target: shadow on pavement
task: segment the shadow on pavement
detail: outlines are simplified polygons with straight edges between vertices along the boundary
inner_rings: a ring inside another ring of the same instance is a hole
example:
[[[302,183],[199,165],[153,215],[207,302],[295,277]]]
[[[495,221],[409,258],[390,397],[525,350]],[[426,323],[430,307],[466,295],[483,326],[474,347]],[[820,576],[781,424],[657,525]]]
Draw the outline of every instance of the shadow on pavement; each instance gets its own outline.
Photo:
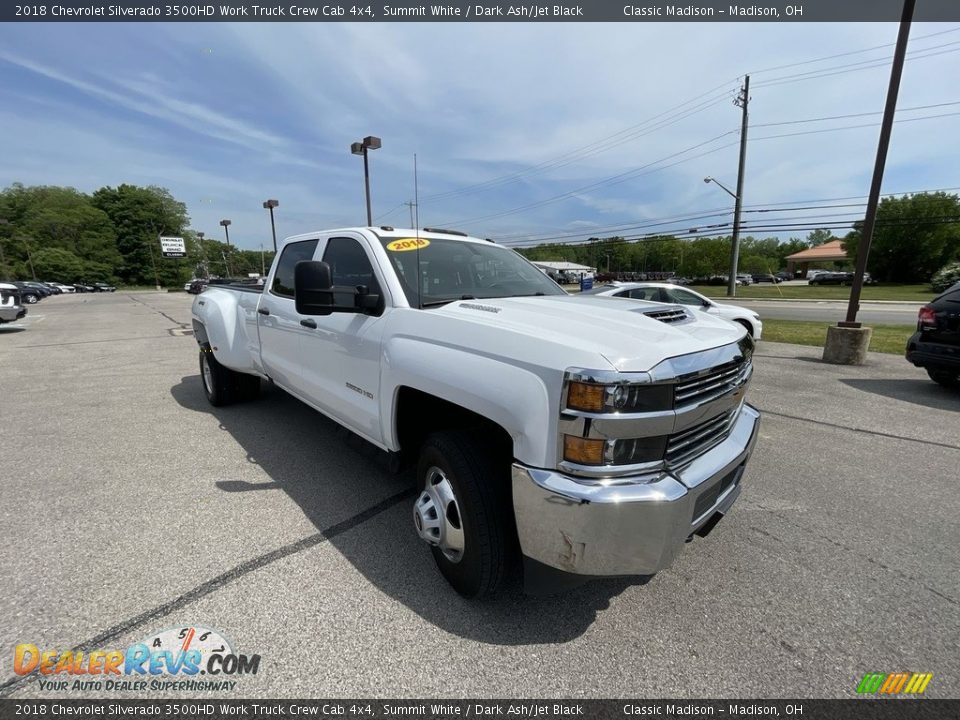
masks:
[[[259,400],[218,409],[207,404],[198,375],[185,377],[170,390],[173,397],[185,409],[212,414],[247,454],[248,461],[257,463],[272,481],[265,484],[223,479],[215,485],[225,492],[261,492],[281,490],[294,500],[318,531],[324,532],[332,522],[329,507],[347,507],[358,513],[366,508],[358,507],[356,483],[365,483],[363,495],[385,498],[408,489],[410,497],[348,532],[333,534],[329,541],[369,582],[440,629],[459,636],[492,644],[515,645],[568,642],[582,635],[611,600],[631,585],[645,584],[650,578],[610,579],[594,581],[559,595],[536,599],[523,595],[518,576],[511,579],[494,599],[467,602],[453,591],[435,568],[430,552],[414,531],[411,515],[414,481],[411,473],[397,477],[386,470],[386,455],[280,390],[265,384]]]
[[[843,383],[855,389],[879,395],[936,409],[960,412],[960,393],[942,387],[930,380],[916,379],[866,379],[853,378],[839,380]]]
[[[9,327],[0,325],[0,335],[5,334],[12,334],[25,331],[27,329],[24,327]]]

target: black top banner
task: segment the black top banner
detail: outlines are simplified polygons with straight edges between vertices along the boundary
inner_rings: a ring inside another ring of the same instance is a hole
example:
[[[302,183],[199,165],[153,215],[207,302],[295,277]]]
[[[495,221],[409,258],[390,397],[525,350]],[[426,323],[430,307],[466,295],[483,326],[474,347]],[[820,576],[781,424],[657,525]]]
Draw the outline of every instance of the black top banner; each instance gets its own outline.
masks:
[[[350,720],[436,719],[441,720],[544,720],[580,718],[590,720],[697,720],[723,718],[758,720],[941,720],[958,717],[959,700],[897,699],[825,700],[672,700],[666,699],[622,700],[522,700],[500,699],[466,700],[410,700],[332,699],[326,700],[254,699],[222,699],[213,697],[182,700],[59,700],[40,698],[25,700],[0,700],[0,718],[28,717],[38,720],[67,717],[104,718],[135,717],[161,717],[170,719],[223,718],[316,718]]]
[[[42,1],[29,4],[4,4],[0,8],[0,22],[213,22],[228,21],[253,22],[674,22],[897,22],[904,6],[902,0],[803,0],[771,2],[730,2],[726,0],[701,0],[697,2],[666,2],[659,0],[596,0],[537,2],[504,2],[448,0],[430,4],[400,0],[388,3],[359,1],[354,3],[319,2],[315,0],[259,0],[255,2],[240,0],[171,4],[141,0],[122,2],[115,0],[65,0],[50,2]],[[917,0],[914,22],[960,22],[960,0]]]

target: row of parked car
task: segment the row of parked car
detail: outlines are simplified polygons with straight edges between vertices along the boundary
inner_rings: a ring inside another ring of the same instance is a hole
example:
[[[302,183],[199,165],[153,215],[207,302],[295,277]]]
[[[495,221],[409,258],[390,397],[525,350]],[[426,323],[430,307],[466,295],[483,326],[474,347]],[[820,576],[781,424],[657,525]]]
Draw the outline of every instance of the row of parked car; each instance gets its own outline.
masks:
[[[24,281],[10,281],[9,284],[19,288],[22,302],[28,304],[34,304],[47,297],[53,295],[67,293],[67,294],[93,292],[116,292],[116,287],[109,284],[100,282],[92,283],[79,283],[68,285],[56,282]]]
[[[836,285],[845,286],[853,284],[854,277],[854,273],[842,271],[837,272],[818,270],[809,270],[807,276],[809,285]],[[864,273],[864,284],[876,284],[869,273]]]

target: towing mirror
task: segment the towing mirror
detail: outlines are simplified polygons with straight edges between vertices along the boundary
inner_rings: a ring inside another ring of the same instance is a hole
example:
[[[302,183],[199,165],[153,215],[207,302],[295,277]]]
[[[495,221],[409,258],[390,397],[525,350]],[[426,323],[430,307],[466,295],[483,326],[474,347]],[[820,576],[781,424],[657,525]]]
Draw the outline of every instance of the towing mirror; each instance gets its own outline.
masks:
[[[330,267],[327,263],[315,261],[301,261],[296,264],[294,270],[294,290],[296,311],[300,314],[322,316],[332,314],[334,305]]]
[[[350,313],[374,313],[380,308],[380,294],[370,294],[368,286],[332,286],[331,271],[328,263],[313,261],[301,261],[296,264],[294,274],[295,305],[298,314],[324,316],[335,312]]]

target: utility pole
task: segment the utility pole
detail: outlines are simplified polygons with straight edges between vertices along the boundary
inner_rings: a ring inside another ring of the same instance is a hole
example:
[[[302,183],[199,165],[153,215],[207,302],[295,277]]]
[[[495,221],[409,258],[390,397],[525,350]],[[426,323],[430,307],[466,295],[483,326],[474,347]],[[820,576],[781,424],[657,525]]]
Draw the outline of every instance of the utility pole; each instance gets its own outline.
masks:
[[[28,240],[24,235],[21,238],[25,247],[27,256],[28,264],[29,264],[33,280],[37,282],[37,277],[32,261],[32,257]]]
[[[4,238],[0,237],[0,280],[3,280],[7,279],[6,274],[6,263],[3,248],[3,244]],[[9,221],[5,218],[0,218],[0,226],[9,226]]]
[[[260,245],[261,255],[261,277],[265,277],[265,271],[264,248],[262,242]]]
[[[209,278],[209,271],[206,252],[203,240],[206,234],[202,231],[198,231],[195,233],[199,240],[202,262],[203,273],[206,278]]]
[[[872,180],[864,222],[858,247],[854,278],[848,305],[845,321],[838,323],[839,327],[860,328],[861,324],[856,320],[867,261],[872,241],[885,165],[892,129],[905,56],[915,4],[915,0],[905,0],[894,55]]]
[[[409,209],[410,213],[410,227],[414,229],[414,218],[413,209],[416,205],[416,203],[412,201],[408,201],[401,204],[407,205]]]
[[[740,93],[734,101],[735,105],[742,108],[742,118],[738,173],[732,236],[731,263],[727,292],[727,297],[735,297],[739,257],[739,241],[744,180],[747,142],[749,93],[750,76],[746,75]]]
[[[148,242],[148,247],[150,252],[152,264],[153,269],[155,278],[155,287],[157,291],[161,291],[161,286],[159,282],[157,267],[155,258],[154,254],[154,250],[152,242]],[[161,235],[158,232],[158,242]]]

